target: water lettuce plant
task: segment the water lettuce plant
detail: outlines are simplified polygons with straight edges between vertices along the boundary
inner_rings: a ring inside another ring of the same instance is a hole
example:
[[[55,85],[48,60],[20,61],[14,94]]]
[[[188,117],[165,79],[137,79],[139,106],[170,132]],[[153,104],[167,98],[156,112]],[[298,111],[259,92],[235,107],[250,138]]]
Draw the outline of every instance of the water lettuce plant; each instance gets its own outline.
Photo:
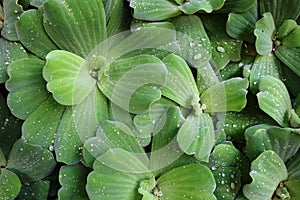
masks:
[[[87,1],[73,0],[0,0],[0,6],[0,161],[0,200],[21,199],[57,199],[156,200],[213,199],[240,200],[299,199],[300,175],[300,117],[300,91],[297,84],[300,80],[300,0],[294,0],[188,0],[91,0]]]

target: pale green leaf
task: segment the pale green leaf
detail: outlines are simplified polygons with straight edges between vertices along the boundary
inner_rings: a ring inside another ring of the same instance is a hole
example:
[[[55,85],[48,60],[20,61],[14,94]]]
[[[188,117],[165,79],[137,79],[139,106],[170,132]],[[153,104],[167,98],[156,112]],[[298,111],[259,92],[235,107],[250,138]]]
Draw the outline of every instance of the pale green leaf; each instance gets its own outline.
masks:
[[[284,20],[283,22],[277,31],[276,36],[279,38],[283,38],[285,37],[292,31],[297,27],[297,22],[294,20],[287,19],[289,20]]]
[[[1,199],[6,200],[11,200],[15,199],[20,191],[21,187],[21,183],[17,175],[14,173],[5,168],[1,168],[0,171],[0,193]]]
[[[275,51],[275,55],[287,66],[296,74],[299,76],[300,76],[300,70],[299,66],[300,58],[300,47],[294,48],[288,48],[283,45],[282,45]]]
[[[293,30],[283,39],[282,44],[289,48],[299,47],[300,45],[300,26],[298,26]]]
[[[181,6],[180,4],[179,9],[183,12],[188,15],[191,14],[193,14],[199,11],[204,11],[207,13],[211,13],[212,11],[220,9],[224,4],[225,0],[188,0],[190,1],[185,1]]]

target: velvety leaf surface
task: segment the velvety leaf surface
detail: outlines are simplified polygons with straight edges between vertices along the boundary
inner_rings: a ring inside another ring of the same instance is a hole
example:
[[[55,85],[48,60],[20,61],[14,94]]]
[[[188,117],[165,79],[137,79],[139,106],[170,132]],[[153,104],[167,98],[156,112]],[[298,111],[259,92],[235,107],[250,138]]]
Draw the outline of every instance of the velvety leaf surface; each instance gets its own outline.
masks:
[[[210,13],[214,10],[217,10],[221,8],[224,4],[225,0],[203,0],[205,1],[199,0],[191,0],[189,1],[185,1],[181,6],[180,4],[179,9],[183,12],[188,15],[191,14],[193,14],[199,11],[206,11],[204,12]]]
[[[36,182],[30,183],[26,183],[22,185],[21,190],[16,199],[19,200],[34,200],[43,199],[47,199],[49,193],[50,185],[50,181],[38,181]]]
[[[20,191],[21,187],[21,183],[17,175],[7,169],[3,168],[1,168],[0,173],[0,194],[2,199],[13,199],[17,196]]]
[[[300,69],[298,63],[299,65],[300,59],[300,47],[296,48],[288,48],[284,46],[281,46],[275,51],[275,55],[287,66],[296,74],[299,76],[300,76]]]
[[[272,76],[269,76],[269,75],[262,78],[259,83],[259,93],[257,93],[258,103],[261,110],[262,110],[270,116],[279,124],[282,126],[287,127],[289,126],[289,119],[287,119],[287,115],[290,109],[292,108],[290,99],[289,94],[283,82],[280,80]]]
[[[259,155],[251,164],[251,170],[250,175],[252,178],[252,183],[244,185],[243,191],[244,195],[249,199],[263,200],[271,198],[277,187],[280,182],[286,180],[288,176],[286,168],[281,158],[274,152],[269,150]]]
[[[8,71],[10,78],[6,83],[6,87],[10,93],[9,92],[7,103],[10,108],[11,112],[16,116],[21,119],[25,119],[39,107],[50,95],[45,87],[46,83],[42,76],[42,70],[45,63],[44,61],[34,58],[29,58],[27,59],[23,59],[16,61],[9,66]]]
[[[10,170],[16,173],[20,178],[24,182],[31,182],[39,180],[49,175],[55,167],[56,163],[52,154],[50,151],[43,149],[40,146],[27,143],[22,139],[19,139],[14,145],[12,149],[8,158],[7,167]]]
[[[52,92],[55,100],[59,103],[63,105],[75,105],[81,103],[92,91],[96,87],[96,83],[97,79],[92,76],[93,67],[82,58],[76,55],[66,51],[60,50],[52,51],[46,56],[46,64],[43,70],[43,76],[47,82],[47,89]]]
[[[256,47],[256,51],[261,55],[267,55],[271,52],[273,48],[273,44],[272,37],[274,33],[275,29],[275,26],[273,18],[271,13],[268,12],[263,14],[263,18],[257,21],[256,23],[256,27],[254,31],[254,35],[256,36],[255,47]]]
[[[246,105],[246,100],[247,90],[249,83],[247,79],[244,79],[236,77],[222,82],[212,86],[203,92],[200,97],[201,103],[206,105],[206,107],[205,111],[208,112],[213,112],[236,111],[241,111]]]
[[[180,15],[181,13],[180,9],[178,8],[176,4],[170,1],[166,0],[150,0],[152,1],[146,0],[131,0],[130,3],[130,7],[132,7],[134,11],[133,16],[138,19],[148,20],[149,21],[158,21],[166,19]]]
[[[125,59],[120,59],[110,64],[108,69],[100,78],[98,85],[100,89],[111,101],[125,110],[135,113],[142,113],[148,110],[150,105],[155,101],[160,100],[161,93],[160,88],[166,83],[167,79],[167,69],[164,63],[156,57],[148,55],[141,55]]]
[[[0,52],[0,83],[3,83],[9,78],[7,73],[7,69],[8,65],[15,61],[19,59],[26,58],[28,57],[27,54],[24,49],[19,43],[13,42],[8,41],[3,38],[0,38],[0,47],[1,45]]]
[[[298,0],[274,0],[270,1],[266,0],[261,0],[263,1],[259,1],[260,8],[260,12],[263,13],[267,12],[271,12],[272,14],[277,28],[282,24],[285,19],[296,19],[299,17],[300,13],[300,1]]]
[[[267,75],[270,75],[275,77],[279,79],[281,79],[281,73],[282,75],[281,69],[281,65],[280,61],[276,58],[274,54],[268,54],[270,55],[261,56],[259,55],[256,57],[251,69],[250,80],[250,88],[253,94],[256,94],[258,91],[258,86],[260,79]]]
[[[216,185],[212,174],[210,170],[206,166],[199,164],[191,164],[180,167],[176,168],[166,173],[159,177],[157,181],[157,185],[162,194],[159,199],[164,200],[170,199],[183,200],[187,199],[211,200],[215,200],[216,198],[213,193],[215,189]]]
[[[226,0],[223,7],[218,11],[216,12],[226,13],[228,13],[232,12],[237,13],[245,11],[251,8],[256,2],[255,0]]]
[[[60,49],[66,50],[76,54],[83,57],[88,55],[92,49],[93,49],[101,42],[106,38],[106,21],[105,12],[104,8],[103,1],[99,0],[91,0],[87,2],[83,1],[65,0],[66,1],[54,0],[48,0],[43,4],[44,18],[44,26],[46,31],[50,37]]]
[[[195,155],[196,158],[202,161],[208,161],[209,156],[212,149],[215,143],[215,137],[213,125],[213,121],[209,115],[205,113],[200,113],[198,117],[196,114],[191,114],[182,125],[177,135],[177,141],[180,147],[186,154],[191,155]]]
[[[16,24],[16,26],[18,37],[22,44],[33,53],[41,58],[45,58],[46,54],[53,50],[57,49],[56,45],[51,41],[43,27],[43,14],[41,11],[35,10],[28,10],[21,15],[20,19]]]
[[[255,37],[253,33],[255,28],[256,21],[258,20],[258,16],[257,5],[254,5],[249,9],[243,12],[239,13],[230,13],[228,17],[228,20],[226,26],[226,30],[229,35],[234,38],[240,39],[253,43],[255,42]]]
[[[1,31],[1,35],[6,39],[12,41],[17,41],[18,39],[18,37],[16,31],[15,25],[18,20],[20,16],[23,12],[23,7],[16,2],[18,1],[8,0],[3,0],[3,5],[4,21],[3,28]]]
[[[199,103],[197,102],[192,102],[200,97],[198,97],[199,95],[198,90],[192,73],[189,67],[185,61],[181,57],[174,55],[176,54],[171,54],[169,55],[163,59],[163,61],[166,65],[168,70],[167,81],[166,85],[162,88],[162,95],[163,95],[168,98],[187,108],[191,108],[191,106],[195,103]]]
[[[63,166],[60,168],[59,175],[59,181],[62,186],[58,191],[58,195],[59,199],[68,199],[83,200],[87,200],[89,199],[86,192],[85,188],[86,182],[86,178],[90,170],[79,164],[75,165],[69,166]]]

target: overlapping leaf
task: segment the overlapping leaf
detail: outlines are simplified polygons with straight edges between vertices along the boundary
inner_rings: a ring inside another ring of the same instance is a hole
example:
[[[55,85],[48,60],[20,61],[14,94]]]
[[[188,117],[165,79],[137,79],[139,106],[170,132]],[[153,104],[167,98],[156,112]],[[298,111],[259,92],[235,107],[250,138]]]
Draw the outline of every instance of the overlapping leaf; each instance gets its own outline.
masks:
[[[6,199],[12,199],[16,198],[21,188],[21,183],[17,175],[7,169],[2,169],[1,167],[0,174],[0,192],[1,198]]]
[[[296,74],[299,76],[300,76],[300,69],[298,64],[300,61],[300,47],[292,48],[288,48],[283,45],[282,44],[275,52],[276,56],[287,66]]]
[[[199,11],[204,11],[208,13],[211,13],[212,11],[220,9],[224,4],[225,0],[204,0],[206,1],[198,0],[192,0],[188,1],[185,1],[182,5],[178,6],[181,11],[186,14],[194,14]]]
[[[50,181],[41,181],[43,180],[35,182],[23,184],[21,188],[21,190],[16,199],[19,200],[24,200],[41,199],[47,199],[49,193],[50,185]]]

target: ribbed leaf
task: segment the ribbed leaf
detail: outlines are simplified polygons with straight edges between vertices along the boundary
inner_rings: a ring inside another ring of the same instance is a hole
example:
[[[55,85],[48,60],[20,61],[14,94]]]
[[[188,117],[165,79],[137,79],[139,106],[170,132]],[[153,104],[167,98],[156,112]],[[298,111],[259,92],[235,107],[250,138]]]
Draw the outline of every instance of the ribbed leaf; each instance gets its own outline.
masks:
[[[284,127],[289,127],[289,120],[287,117],[289,110],[292,108],[290,99],[289,94],[283,82],[280,80],[272,76],[265,76],[260,80],[259,85],[259,93],[257,93],[258,103],[261,110],[262,110],[270,116],[279,124]]]
[[[93,78],[93,66],[82,58],[76,55],[66,51],[60,50],[52,51],[46,56],[46,64],[43,70],[43,76],[47,82],[47,89],[52,92],[55,100],[59,103],[63,105],[75,105],[81,103],[92,91],[96,86],[97,78]]]
[[[6,87],[10,93],[9,92],[7,103],[10,108],[11,112],[16,116],[21,119],[25,119],[39,107],[50,95],[45,87],[46,83],[42,76],[42,70],[45,63],[44,61],[34,58],[30,58],[28,59],[23,59],[16,61],[9,66],[8,71],[10,78],[6,83]]]
[[[158,21],[163,20],[180,15],[182,13],[179,9],[176,4],[168,0],[131,0],[130,3],[130,8],[131,6],[134,10],[133,16],[138,19],[148,20],[149,21]]]
[[[268,12],[263,14],[263,18],[256,22],[256,27],[254,31],[254,35],[256,36],[256,40],[255,44],[256,50],[260,55],[267,55],[272,52],[273,47],[273,43],[272,38],[275,30],[275,26],[273,18],[271,13]]]
[[[177,32],[177,38],[179,42],[181,51],[180,56],[186,60],[191,66],[196,68],[202,66],[204,63],[209,61],[211,57],[211,47],[209,39],[204,28],[201,20],[198,16],[194,15],[190,15],[186,16],[183,15],[173,19],[172,22],[174,25]]]
[[[216,187],[215,181],[211,172],[206,166],[199,164],[192,164],[179,167],[172,170],[158,178],[157,182],[157,186],[160,190],[161,196],[159,199],[164,200],[172,199],[181,200],[191,199],[204,200],[217,200],[213,193]]]
[[[299,47],[300,45],[300,26],[298,26],[293,30],[284,38],[282,42],[283,44],[284,45],[289,48]]]
[[[16,199],[17,200],[24,200],[41,199],[47,199],[47,198],[49,194],[50,185],[50,181],[38,181],[36,182],[23,184],[21,188],[21,190]]]
[[[162,88],[162,94],[166,97],[176,102],[180,105],[185,107],[186,108],[190,108],[194,104],[192,103],[197,103],[199,102],[191,102],[194,100],[200,98],[198,97],[199,95],[198,90],[192,73],[189,67],[185,61],[180,57],[173,54],[171,54],[164,58],[163,61],[166,65],[168,70],[167,81],[166,85]]]
[[[250,76],[250,88],[253,94],[256,94],[258,91],[258,84],[261,78],[262,78],[267,75],[270,75],[275,77],[279,79],[281,79],[281,73],[282,75],[281,68],[281,64],[279,60],[273,55],[275,54],[270,54],[268,55],[262,56],[258,55],[255,60],[252,66]]]
[[[258,19],[258,17],[257,4],[256,4],[249,9],[241,13],[230,13],[228,19],[226,26],[226,30],[229,35],[234,38],[241,39],[247,41],[254,44],[255,40],[254,31],[256,22]]]
[[[211,118],[208,114],[204,113],[200,113],[199,117],[193,114],[188,117],[179,130],[177,137],[177,141],[180,147],[186,154],[191,155],[195,155],[196,158],[202,161],[208,161],[210,153],[212,149],[215,144],[215,135],[214,131],[213,122]]]
[[[219,10],[216,12],[223,13],[227,13],[234,12],[236,13],[245,11],[251,8],[256,2],[255,0],[226,0],[223,7]]]
[[[208,88],[216,84],[220,83],[219,77],[217,75],[215,71],[215,67],[209,62],[202,64],[202,66],[198,68],[197,69],[197,86],[200,94]]]
[[[299,189],[300,185],[300,179],[296,179],[298,180],[293,180],[284,182],[285,187],[287,188],[288,192],[290,195],[291,199],[297,199],[299,197],[300,193]]]
[[[200,97],[201,103],[206,105],[206,112],[215,112],[236,111],[241,111],[246,105],[247,100],[246,97],[248,91],[247,90],[249,84],[247,79],[237,78],[233,78],[228,80],[227,80],[212,86],[203,92]]]
[[[284,20],[288,19],[292,19],[295,20],[299,17],[300,13],[300,1],[298,0],[261,0],[263,1],[259,1],[260,7],[260,13],[270,12],[272,13],[277,29],[282,24]]]
[[[16,26],[18,37],[22,44],[33,53],[41,58],[45,58],[46,55],[52,50],[57,49],[56,45],[52,42],[44,29],[43,24],[43,19],[42,12],[37,10],[28,10],[21,15],[20,19],[16,24]]]
[[[300,69],[299,65],[300,59],[300,47],[296,48],[288,48],[283,45],[282,45],[275,51],[275,55],[287,66],[295,73],[299,76],[300,76]]]
[[[7,69],[8,65],[15,61],[19,59],[26,58],[28,57],[26,52],[23,48],[19,43],[11,42],[8,41],[3,38],[0,38],[0,47],[1,45],[0,52],[0,83],[3,83],[9,78],[7,73]]]
[[[186,14],[193,14],[199,11],[204,11],[208,13],[210,13],[214,10],[217,10],[221,8],[224,4],[225,0],[191,0],[187,1],[184,1],[186,2],[179,6],[179,9]]]
[[[49,175],[55,167],[56,163],[52,154],[50,151],[43,149],[38,145],[34,145],[27,143],[22,139],[19,139],[14,145],[9,155],[7,163],[7,168],[17,174],[23,182],[31,182],[39,180]]]
[[[293,159],[289,160],[286,165],[287,167],[288,175],[289,175],[288,179],[291,180],[296,180],[300,178],[300,164],[299,166],[300,158],[300,152],[299,150]]]
[[[58,191],[58,195],[59,199],[66,199],[83,200],[87,200],[89,199],[86,192],[85,188],[86,182],[86,178],[90,170],[79,164],[75,165],[69,166],[63,166],[60,168],[59,175],[59,181],[62,186]]]
[[[0,195],[2,199],[15,199],[20,191],[21,187],[21,183],[17,175],[7,169],[3,168],[1,168],[0,173]]]
[[[251,168],[250,175],[252,178],[252,183],[244,185],[243,191],[244,195],[249,199],[263,200],[270,199],[275,191],[280,182],[286,180],[288,175],[285,165],[281,158],[273,151],[266,151],[258,156],[251,164]]]
[[[156,57],[148,55],[142,55],[124,59],[120,59],[110,64],[108,69],[100,78],[98,85],[101,91],[115,104],[119,106],[125,110],[135,113],[142,113],[148,110],[150,105],[155,101],[160,100],[161,93],[160,88],[166,83],[167,79],[167,69],[164,63]]]
[[[282,24],[277,31],[276,36],[279,38],[283,38],[285,37],[292,31],[297,27],[297,22],[294,20],[284,20]]]
[[[35,7],[39,7],[43,5],[43,3],[47,0],[30,0],[30,5],[34,6]]]
[[[44,16],[44,26],[47,32],[50,37],[56,44],[60,49],[66,50],[76,54],[83,57],[88,55],[92,49],[93,49],[101,42],[106,38],[106,20],[104,6],[102,0],[90,0],[86,2],[85,1],[71,0],[66,0],[62,1],[58,0],[48,0],[43,4]]]
[[[18,20],[20,16],[23,12],[23,7],[16,2],[18,1],[10,0],[3,0],[3,5],[4,21],[3,28],[1,31],[1,35],[6,39],[12,41],[17,41],[18,39],[17,32],[16,34],[16,29],[15,25]]]

